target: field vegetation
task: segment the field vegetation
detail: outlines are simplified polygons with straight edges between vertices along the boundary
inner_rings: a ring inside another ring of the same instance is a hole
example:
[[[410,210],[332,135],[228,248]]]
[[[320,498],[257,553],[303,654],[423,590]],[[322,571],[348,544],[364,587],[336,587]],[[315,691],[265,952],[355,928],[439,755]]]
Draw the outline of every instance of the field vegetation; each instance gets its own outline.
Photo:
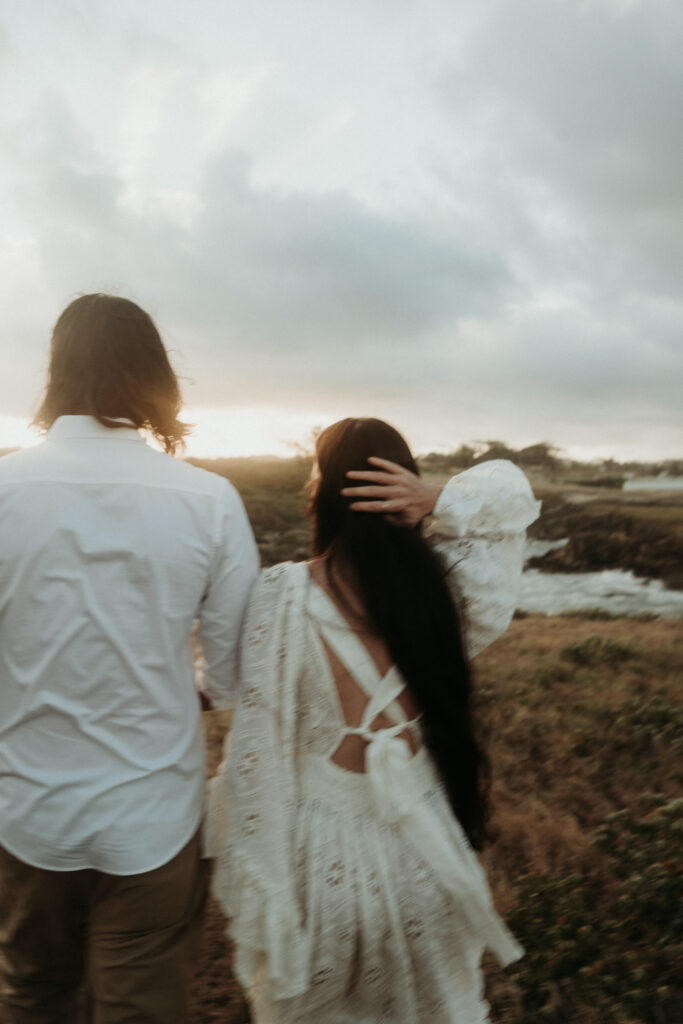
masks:
[[[495,1024],[603,1024],[680,1024],[683,986],[679,968],[683,951],[683,926],[681,841],[683,837],[683,641],[679,622],[588,617],[525,617],[514,620],[508,632],[475,662],[479,712],[492,764],[492,841],[483,855],[497,904],[528,953],[505,971],[487,964],[488,995]],[[222,937],[224,921],[214,906],[209,915],[193,1023],[249,1021],[247,1006],[230,972],[230,952]],[[229,716],[213,713],[205,715],[211,768],[217,763]]]
[[[528,953],[509,970],[490,974],[492,1019],[507,1024],[537,1021],[623,1024],[682,1020],[683,988],[679,970],[683,939],[681,839],[683,835],[683,643],[679,622],[583,619],[574,616],[549,619],[530,617],[518,621],[478,662],[479,692],[490,731],[489,745],[494,771],[494,842],[485,855],[498,902]]]

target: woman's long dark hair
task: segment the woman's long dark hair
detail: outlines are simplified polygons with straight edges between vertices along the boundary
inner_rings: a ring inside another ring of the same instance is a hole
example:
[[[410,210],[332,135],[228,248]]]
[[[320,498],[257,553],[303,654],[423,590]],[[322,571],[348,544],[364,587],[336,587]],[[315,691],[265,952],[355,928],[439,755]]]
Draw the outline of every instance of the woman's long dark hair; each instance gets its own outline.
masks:
[[[327,556],[328,581],[342,603],[345,597],[334,579],[350,570],[371,629],[383,639],[422,714],[424,740],[444,784],[454,812],[474,847],[479,848],[485,836],[488,779],[487,762],[474,736],[471,708],[471,673],[465,652],[460,618],[444,578],[444,569],[437,555],[423,537],[421,527],[406,528],[393,525],[381,514],[350,511],[350,499],[341,495],[341,488],[358,484],[345,476],[348,470],[374,468],[367,463],[370,456],[380,456],[418,473],[418,468],[403,437],[382,420],[349,418],[331,425],[318,436],[316,451],[320,477],[308,511],[313,521],[313,554]]]

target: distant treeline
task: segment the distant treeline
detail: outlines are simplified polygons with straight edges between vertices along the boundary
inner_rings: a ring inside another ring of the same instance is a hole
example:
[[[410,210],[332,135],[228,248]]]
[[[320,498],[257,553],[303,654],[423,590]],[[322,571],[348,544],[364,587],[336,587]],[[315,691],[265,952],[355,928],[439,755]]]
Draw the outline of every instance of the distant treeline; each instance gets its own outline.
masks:
[[[672,476],[683,476],[683,459],[673,459],[654,462],[629,461],[619,462],[611,458],[593,462],[582,462],[562,457],[560,448],[548,442],[541,442],[518,449],[511,448],[504,441],[490,440],[461,445],[454,451],[447,453],[432,452],[419,458],[422,466],[438,471],[445,471],[454,467],[467,468],[492,459],[507,459],[524,468],[537,468],[549,471],[581,471],[604,476],[611,481],[613,486],[619,486],[626,475],[656,476],[663,473]]]

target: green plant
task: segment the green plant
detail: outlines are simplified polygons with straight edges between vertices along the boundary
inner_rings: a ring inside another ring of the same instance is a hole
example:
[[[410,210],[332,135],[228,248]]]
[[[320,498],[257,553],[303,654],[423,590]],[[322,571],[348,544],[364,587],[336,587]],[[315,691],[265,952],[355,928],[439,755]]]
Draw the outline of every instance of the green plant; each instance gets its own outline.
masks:
[[[582,757],[597,753],[603,761],[612,761],[621,755],[631,760],[651,752],[657,745],[664,744],[670,747],[672,755],[683,753],[683,707],[675,707],[658,694],[647,700],[632,698],[615,711],[606,707],[595,713],[592,723],[576,733],[572,740],[572,752]]]
[[[538,667],[531,677],[531,683],[545,689],[551,688],[556,685],[570,680],[572,676],[572,669],[568,666],[555,658],[549,658],[545,659],[539,659]]]
[[[591,607],[593,608],[575,609],[563,612],[563,617],[587,620],[600,621],[612,621],[622,617],[599,607]],[[656,618],[656,616],[651,617]]]
[[[620,490],[626,478],[622,475],[608,475],[606,476],[598,476],[589,478],[572,480],[572,483],[578,486],[595,487],[600,487]]]
[[[601,664],[616,666],[633,657],[635,652],[630,646],[599,635],[592,635],[584,640],[566,645],[560,652],[560,656],[579,666]]]
[[[517,906],[507,921],[526,949],[526,955],[511,972],[522,993],[522,1004],[528,1020],[546,1020],[562,1024],[581,1019],[582,1007],[598,1010],[599,1020],[616,1024],[629,1021],[657,1024],[672,1023],[683,1004],[683,978],[678,970],[683,952],[683,919],[681,845],[683,834],[683,799],[667,800],[654,794],[641,800],[646,813],[638,818],[625,809],[609,816],[595,835],[594,846],[601,856],[595,869],[590,875],[573,874],[564,878],[528,876],[520,881]]]

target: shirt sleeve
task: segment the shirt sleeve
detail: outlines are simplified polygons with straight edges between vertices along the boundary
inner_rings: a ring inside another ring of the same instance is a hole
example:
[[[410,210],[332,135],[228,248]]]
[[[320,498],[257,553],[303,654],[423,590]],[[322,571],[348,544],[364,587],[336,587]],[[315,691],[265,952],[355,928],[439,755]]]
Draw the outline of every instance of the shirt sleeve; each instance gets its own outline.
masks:
[[[205,827],[205,855],[215,857],[213,893],[230,920],[230,931],[235,944],[235,972],[246,990],[253,986],[258,968],[264,964],[276,998],[288,998],[306,990],[309,984],[308,958],[296,886],[295,853],[295,820],[297,788],[295,770],[297,646],[303,623],[298,622],[298,631],[287,629],[290,601],[284,600],[277,569],[266,570],[253,590],[242,643],[240,695],[229,739],[229,754],[211,783]]]
[[[508,627],[516,606],[522,571],[526,529],[539,515],[541,503],[535,500],[526,476],[517,466],[507,460],[491,460],[453,477],[445,486],[433,511],[441,526],[435,546],[445,563],[448,581],[455,600],[463,613],[468,654],[473,657],[500,636]]]
[[[226,485],[217,523],[214,551],[209,582],[199,610],[199,637],[202,655],[198,675],[198,688],[205,693],[216,708],[227,708],[233,705],[237,688],[238,653],[241,632],[249,595],[258,574],[259,564],[258,551],[245,509],[236,489],[226,480]]]

